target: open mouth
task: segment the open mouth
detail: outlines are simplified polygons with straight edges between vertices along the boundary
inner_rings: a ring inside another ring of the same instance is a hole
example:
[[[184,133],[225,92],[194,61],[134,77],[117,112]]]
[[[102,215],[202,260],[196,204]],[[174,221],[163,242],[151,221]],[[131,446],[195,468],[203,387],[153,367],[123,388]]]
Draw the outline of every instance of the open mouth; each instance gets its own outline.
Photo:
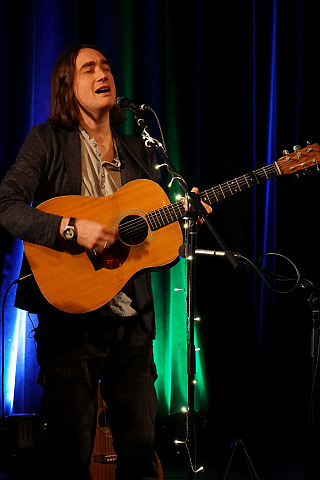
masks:
[[[98,89],[94,92],[98,94],[109,93],[110,91],[110,87],[108,86],[102,86],[98,88]]]

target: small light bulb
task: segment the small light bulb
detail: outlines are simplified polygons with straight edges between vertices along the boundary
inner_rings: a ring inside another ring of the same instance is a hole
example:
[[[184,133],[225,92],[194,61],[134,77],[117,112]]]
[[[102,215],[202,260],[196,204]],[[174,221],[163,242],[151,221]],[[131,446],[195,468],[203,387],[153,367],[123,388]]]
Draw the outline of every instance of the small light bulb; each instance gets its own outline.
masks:
[[[202,466],[198,468],[194,473],[197,473],[204,470],[204,467]]]

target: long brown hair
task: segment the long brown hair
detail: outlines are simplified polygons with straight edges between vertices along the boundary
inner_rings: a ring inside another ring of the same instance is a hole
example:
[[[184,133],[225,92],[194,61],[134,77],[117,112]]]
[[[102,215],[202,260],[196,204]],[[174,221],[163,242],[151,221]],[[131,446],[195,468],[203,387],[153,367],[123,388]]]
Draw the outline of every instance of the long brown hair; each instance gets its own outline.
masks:
[[[51,76],[51,111],[48,120],[49,123],[56,127],[69,128],[79,125],[80,115],[79,107],[75,97],[73,88],[75,75],[75,66],[77,57],[80,50],[84,48],[92,48],[105,55],[100,49],[93,45],[89,44],[79,44],[81,45],[72,46],[63,51],[59,56],[54,65]],[[114,106],[110,111],[110,121],[111,125],[118,125],[122,123],[126,120],[125,114],[118,108]]]

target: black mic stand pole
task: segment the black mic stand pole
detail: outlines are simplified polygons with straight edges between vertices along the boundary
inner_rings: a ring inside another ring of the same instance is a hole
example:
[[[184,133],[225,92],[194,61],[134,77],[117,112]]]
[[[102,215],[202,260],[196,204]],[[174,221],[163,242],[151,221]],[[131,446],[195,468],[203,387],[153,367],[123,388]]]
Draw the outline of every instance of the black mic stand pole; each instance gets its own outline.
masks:
[[[195,193],[190,191],[185,180],[176,170],[170,160],[162,144],[157,140],[150,136],[143,119],[139,115],[136,109],[134,112],[136,122],[142,130],[142,137],[145,141],[146,147],[153,147],[159,155],[163,162],[158,168],[165,166],[172,176],[172,180],[177,180],[185,195],[189,206],[189,211],[185,213],[189,220],[189,225],[188,232],[186,236],[186,269],[187,283],[186,287],[187,307],[187,358],[188,392],[187,431],[186,442],[181,442],[186,444],[189,459],[188,480],[194,480],[197,472],[203,468],[195,470],[196,462],[195,410],[194,400],[196,367],[195,356],[194,333],[194,296],[195,274],[195,250],[196,248],[197,218],[200,218],[207,226],[209,230],[218,242],[221,248],[225,253],[226,257],[233,266],[237,269],[238,264],[234,256],[208,218],[206,210],[198,197]]]
[[[309,306],[312,313],[311,345],[311,352],[310,356],[311,364],[311,373],[310,377],[311,381],[311,392],[309,416],[309,424],[312,425],[319,423],[319,351],[320,344],[319,342],[320,322],[320,295],[319,290],[313,287],[312,292],[308,300]],[[302,284],[302,288],[306,288],[311,286],[311,282],[307,282],[306,284]]]

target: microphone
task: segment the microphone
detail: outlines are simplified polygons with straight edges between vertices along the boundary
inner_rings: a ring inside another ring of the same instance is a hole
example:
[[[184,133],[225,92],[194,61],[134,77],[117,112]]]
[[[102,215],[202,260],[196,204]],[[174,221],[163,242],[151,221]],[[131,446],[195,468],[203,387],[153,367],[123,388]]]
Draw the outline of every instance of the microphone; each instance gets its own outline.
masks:
[[[121,110],[127,110],[136,111],[138,110],[147,111],[151,109],[148,105],[144,104],[141,105],[137,103],[126,97],[117,97],[115,101],[115,106]]]
[[[210,250],[196,249],[195,252],[195,254],[199,255],[218,256],[226,256],[226,254],[224,251]],[[184,244],[179,247],[179,255],[184,258],[186,258],[186,245]],[[238,255],[236,254],[232,254],[237,257]]]
[[[218,256],[226,256],[226,254],[224,251],[210,250],[196,249],[195,252],[196,254],[201,255]],[[237,256],[235,253],[234,256]]]
[[[195,253],[197,255],[208,255],[214,257],[226,257],[228,253],[221,251],[223,250],[203,250],[200,248],[196,248]],[[184,244],[179,246],[179,253],[180,257],[185,258],[186,258],[187,254],[187,246]],[[239,257],[239,254],[235,253],[233,253],[234,258],[235,257]]]

